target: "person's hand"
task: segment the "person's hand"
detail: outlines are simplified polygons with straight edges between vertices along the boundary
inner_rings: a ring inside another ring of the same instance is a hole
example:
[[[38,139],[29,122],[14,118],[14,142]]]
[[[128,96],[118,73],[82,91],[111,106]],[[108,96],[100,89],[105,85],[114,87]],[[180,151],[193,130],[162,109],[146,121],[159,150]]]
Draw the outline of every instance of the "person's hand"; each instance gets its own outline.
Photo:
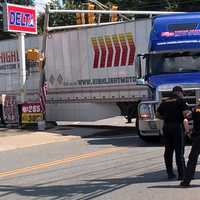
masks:
[[[190,138],[191,138],[192,132],[190,129],[189,131],[185,132],[186,135]]]

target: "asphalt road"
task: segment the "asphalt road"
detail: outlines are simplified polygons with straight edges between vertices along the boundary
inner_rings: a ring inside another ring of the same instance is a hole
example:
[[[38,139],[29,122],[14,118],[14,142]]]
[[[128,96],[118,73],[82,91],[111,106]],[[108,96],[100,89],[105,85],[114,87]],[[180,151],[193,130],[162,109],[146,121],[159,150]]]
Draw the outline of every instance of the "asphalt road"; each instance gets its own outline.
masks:
[[[200,189],[200,173],[196,173],[196,178],[192,183],[192,187],[187,189],[178,187],[179,182],[175,180],[168,182],[165,172],[163,162],[163,147],[158,143],[154,143],[148,144],[141,141],[135,133],[135,129],[123,129],[119,128],[113,129],[107,129],[100,132],[95,129],[91,128],[86,130],[97,134],[93,134],[89,137],[66,140],[67,135],[63,134],[60,139],[50,143],[42,143],[38,145],[26,146],[19,148],[8,149],[0,152],[0,158],[1,162],[0,171],[0,200],[36,200],[40,199],[57,200],[90,200],[94,199],[101,200],[147,200],[192,199],[199,199]],[[189,147],[187,146],[186,156],[187,158]],[[81,130],[74,128],[75,133]]]

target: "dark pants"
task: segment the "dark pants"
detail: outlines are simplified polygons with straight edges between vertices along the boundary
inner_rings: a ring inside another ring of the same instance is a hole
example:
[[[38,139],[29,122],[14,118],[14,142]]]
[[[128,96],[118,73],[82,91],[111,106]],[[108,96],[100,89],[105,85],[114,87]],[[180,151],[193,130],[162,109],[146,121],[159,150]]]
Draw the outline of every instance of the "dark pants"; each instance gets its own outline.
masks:
[[[187,165],[186,172],[185,170],[184,182],[190,183],[191,180],[194,176],[197,163],[199,154],[200,154],[200,136],[193,138],[193,141],[191,150],[189,155],[189,159]]]
[[[168,174],[172,174],[173,172],[173,154],[175,150],[175,152],[176,162],[178,174],[178,177],[181,178],[183,177],[185,169],[184,150],[184,141],[183,128],[182,124],[174,123],[165,123],[163,129],[164,138],[164,142],[165,148],[164,157],[166,168]]]
[[[3,106],[4,105],[0,104],[0,112],[1,124],[5,124],[4,120],[3,111]]]
[[[18,117],[19,115],[18,123],[20,127],[22,124],[22,104],[18,104]]]

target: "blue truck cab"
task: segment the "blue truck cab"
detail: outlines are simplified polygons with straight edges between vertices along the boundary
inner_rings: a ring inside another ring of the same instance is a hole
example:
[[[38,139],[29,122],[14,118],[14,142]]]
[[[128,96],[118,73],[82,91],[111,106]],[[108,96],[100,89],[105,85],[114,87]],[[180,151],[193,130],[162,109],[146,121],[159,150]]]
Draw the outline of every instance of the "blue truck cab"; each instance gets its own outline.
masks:
[[[148,85],[152,92],[151,98],[147,101],[140,103],[138,107],[138,118],[136,123],[139,131],[139,135],[143,138],[151,136],[158,136],[162,134],[162,121],[156,118],[156,108],[163,99],[168,97],[173,87],[178,85],[182,87],[184,91],[184,96],[189,106],[193,106],[199,102],[200,96],[200,13],[183,13],[179,14],[170,14],[154,17],[152,21],[152,28],[149,40],[149,52],[143,56],[146,60],[144,80],[144,83]]]

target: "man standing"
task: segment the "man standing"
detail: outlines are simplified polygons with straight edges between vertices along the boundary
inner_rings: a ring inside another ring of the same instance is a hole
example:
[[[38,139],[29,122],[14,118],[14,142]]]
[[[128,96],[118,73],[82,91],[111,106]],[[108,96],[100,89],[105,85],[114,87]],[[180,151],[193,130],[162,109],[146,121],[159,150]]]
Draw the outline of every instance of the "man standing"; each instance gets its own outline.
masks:
[[[175,150],[175,152],[177,169],[178,171],[178,180],[182,180],[183,178],[185,168],[184,151],[184,139],[183,126],[184,112],[187,112],[188,108],[183,98],[183,91],[181,87],[177,86],[173,88],[173,89],[171,97],[170,97],[166,100],[162,102],[161,103],[157,110],[157,115],[164,120],[163,133],[165,150],[164,155],[164,159],[168,176],[168,180],[176,177],[173,171],[173,154]]]
[[[180,184],[182,186],[189,186],[191,181],[194,176],[197,163],[198,157],[200,153],[200,104],[198,104],[194,109],[192,113],[193,127],[192,133],[191,134],[189,130],[187,130],[186,135],[187,133],[192,140],[192,147],[189,155],[189,159],[187,165],[187,169],[186,167],[185,174],[183,180]],[[186,116],[189,118],[189,115]],[[186,124],[186,121],[185,122]]]

